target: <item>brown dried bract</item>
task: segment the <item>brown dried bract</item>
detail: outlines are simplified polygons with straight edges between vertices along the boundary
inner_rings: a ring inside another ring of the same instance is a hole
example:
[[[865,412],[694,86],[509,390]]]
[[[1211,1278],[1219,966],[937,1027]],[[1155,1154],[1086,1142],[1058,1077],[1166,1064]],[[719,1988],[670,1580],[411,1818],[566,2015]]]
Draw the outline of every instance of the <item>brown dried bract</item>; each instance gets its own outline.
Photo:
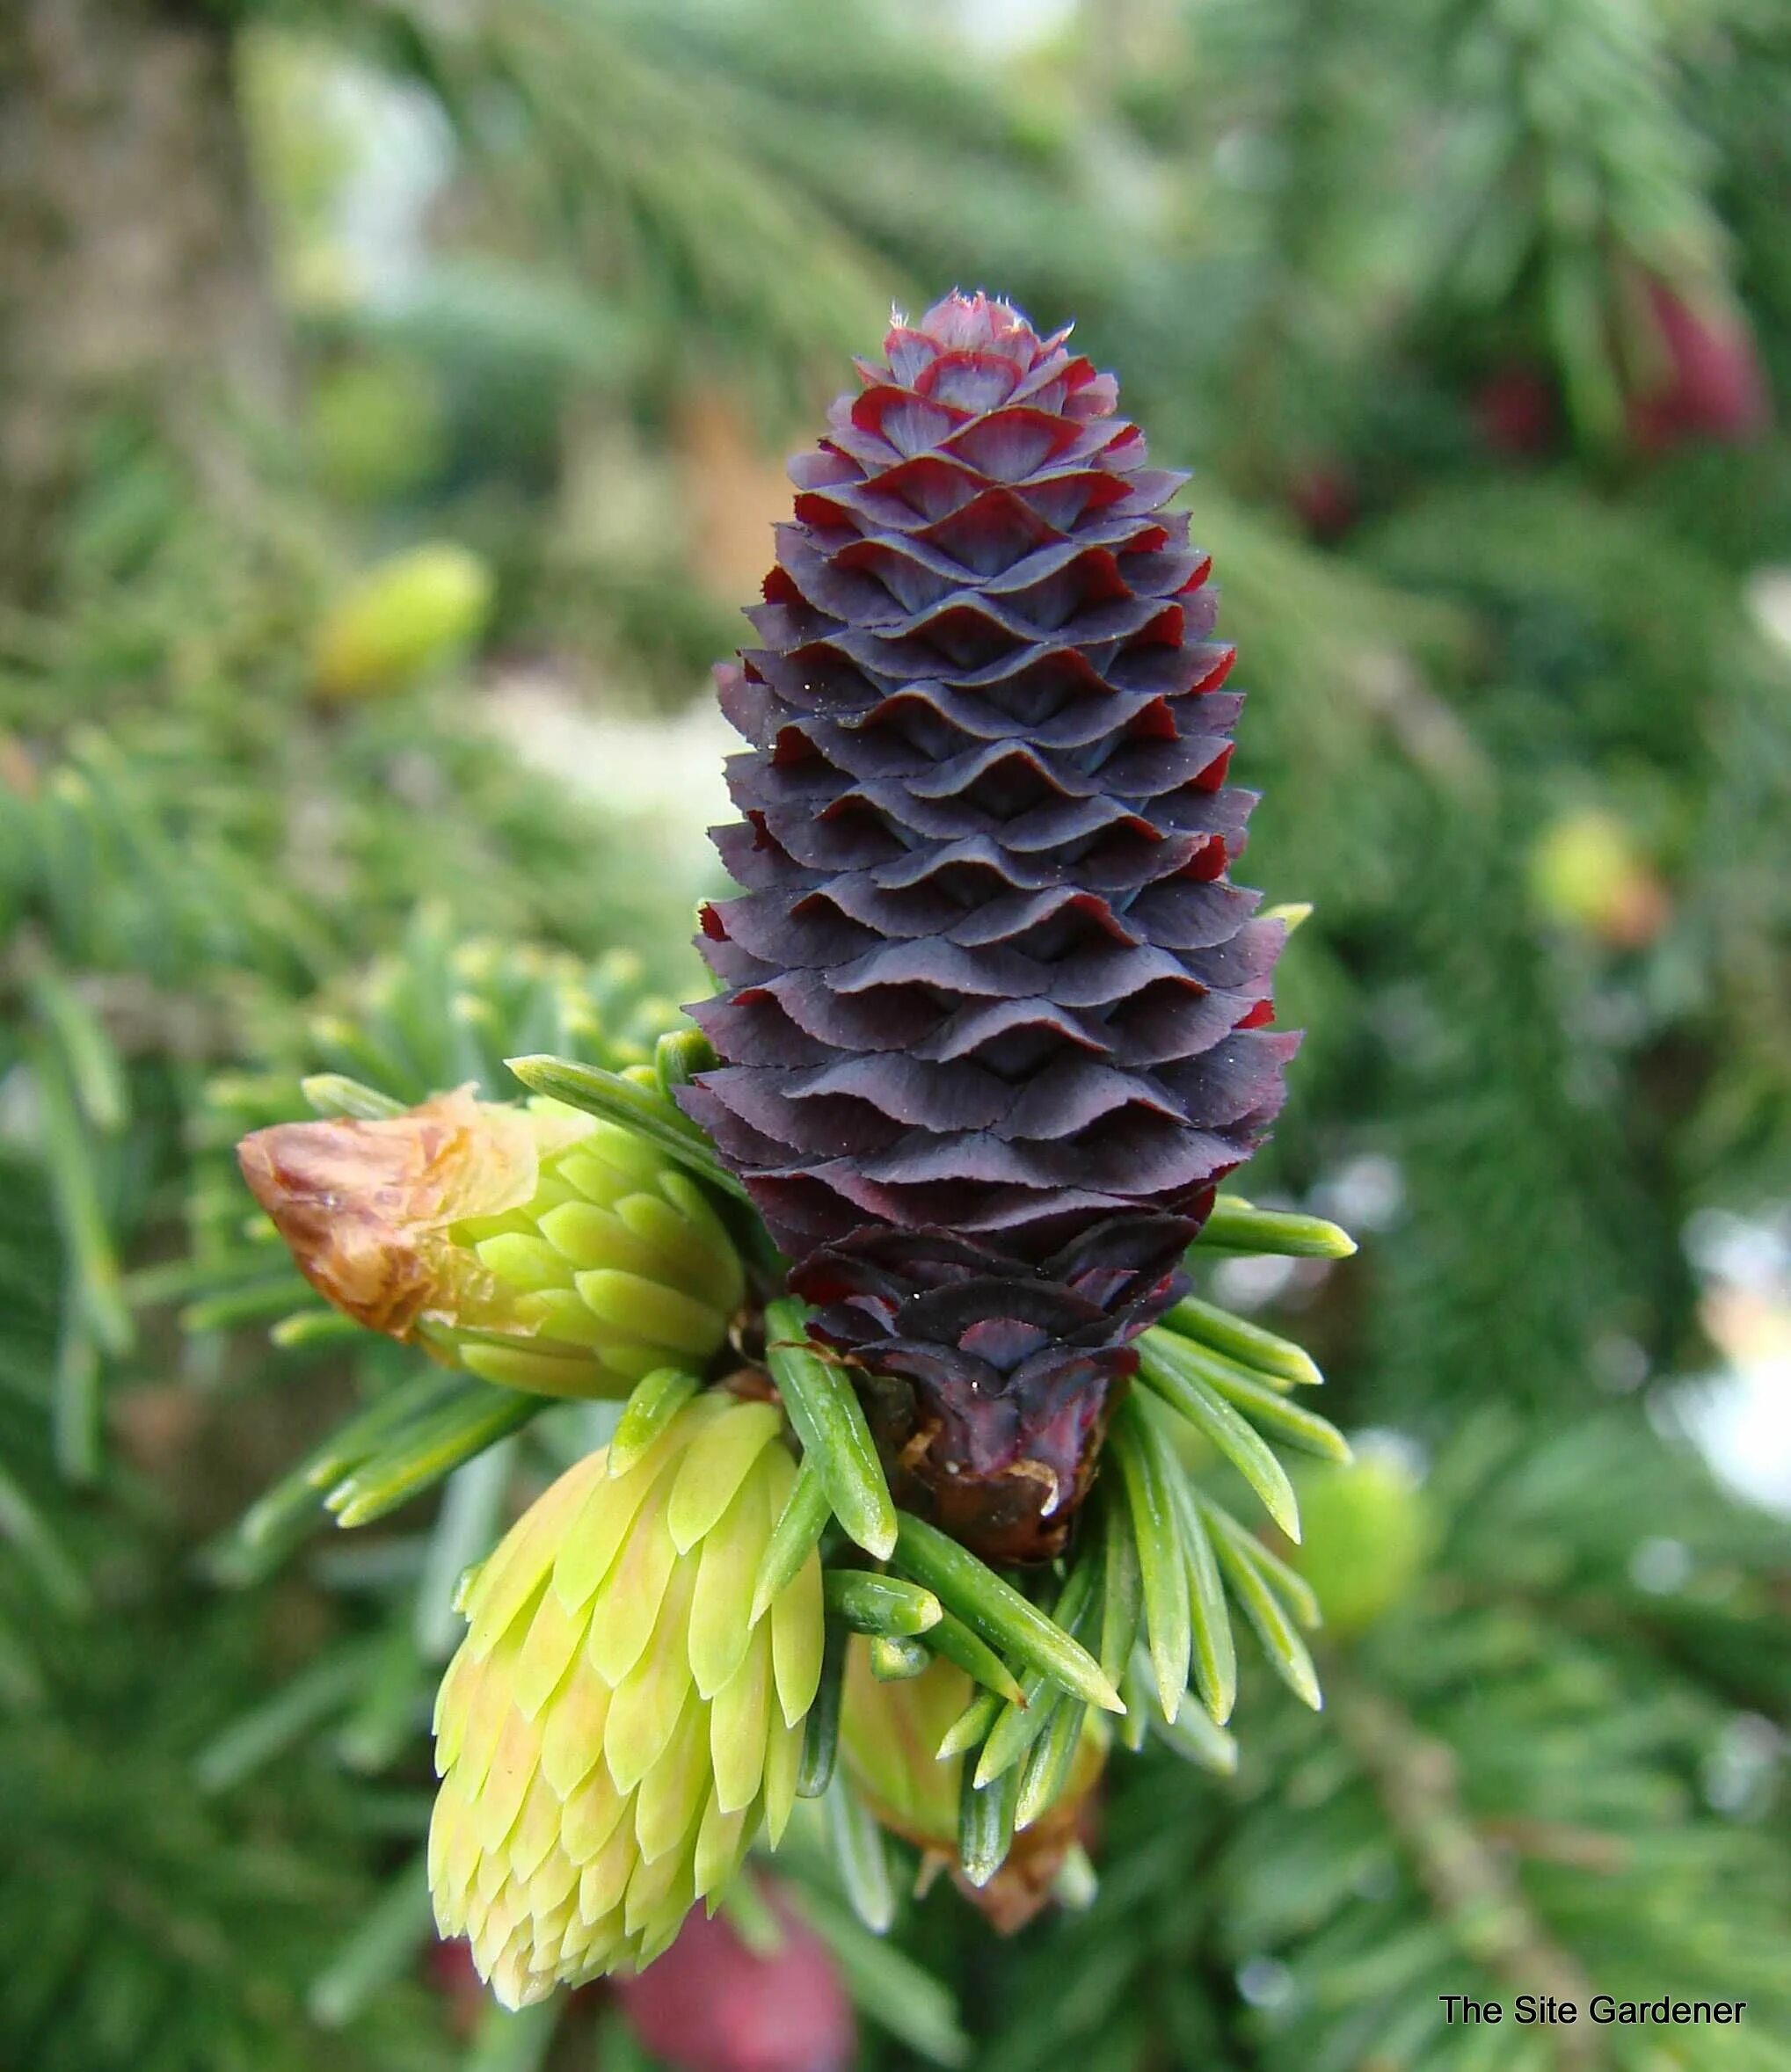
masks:
[[[278,1125],[253,1133],[238,1145],[239,1164],[251,1191],[273,1220],[307,1279],[334,1305],[368,1327],[404,1340],[424,1320],[464,1321],[486,1279],[472,1255],[452,1246],[448,1226],[463,1217],[496,1215],[527,1203],[535,1189],[538,1170],[537,1139],[528,1116],[517,1109],[477,1101],[469,1085],[388,1120],[331,1119]]]

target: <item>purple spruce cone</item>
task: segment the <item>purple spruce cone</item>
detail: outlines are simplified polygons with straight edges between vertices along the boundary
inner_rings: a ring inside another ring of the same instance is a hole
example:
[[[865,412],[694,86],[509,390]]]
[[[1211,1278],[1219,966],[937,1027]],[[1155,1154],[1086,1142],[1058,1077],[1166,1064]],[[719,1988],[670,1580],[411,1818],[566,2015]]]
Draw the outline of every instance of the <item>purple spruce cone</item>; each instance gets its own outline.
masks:
[[[1179,1261],[1210,1209],[1216,1181],[1250,1155],[1278,1108],[1295,1036],[1266,1031],[1282,924],[1250,919],[1258,896],[1228,882],[1254,796],[1224,783],[1241,698],[1220,691],[1233,651],[1213,640],[1208,556],[1187,545],[1188,520],[1162,508],[1186,476],[1148,467],[1142,433],[1115,415],[1116,383],[1001,302],[956,294],[886,338],[887,365],[858,362],[863,392],[834,404],[826,437],[790,467],[798,494],[752,622],[762,643],[717,672],[724,710],[752,747],[728,766],[740,819],[715,838],[742,895],[704,912],[703,952],[722,991],[692,1009],[724,1063],[681,1096],[752,1191],[826,1340],[848,1352],[899,1497],[992,1560],[1037,1559],[1058,1550],[1091,1473],[1116,1388],[1136,1365],[1129,1342],[1185,1290]]]

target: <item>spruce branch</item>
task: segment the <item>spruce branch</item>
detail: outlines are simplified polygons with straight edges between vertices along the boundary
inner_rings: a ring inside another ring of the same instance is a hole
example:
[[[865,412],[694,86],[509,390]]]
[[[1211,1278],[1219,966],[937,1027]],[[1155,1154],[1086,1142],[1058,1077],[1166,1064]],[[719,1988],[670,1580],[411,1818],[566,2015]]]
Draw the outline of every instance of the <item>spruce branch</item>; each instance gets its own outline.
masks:
[[[1370,1779],[1392,1828],[1430,1900],[1467,1951],[1514,1993],[1547,1994],[1583,2010],[1590,2004],[1594,1983],[1576,1957],[1554,1941],[1529,1906],[1506,1851],[1468,1814],[1459,1794],[1459,1759],[1445,1743],[1421,1732],[1395,1702],[1362,1680],[1332,1673],[1330,1707],[1340,1737]],[[1599,2030],[1589,2021],[1549,2028],[1543,2040],[1549,2061],[1567,2072],[1607,2066],[1613,2061]],[[1581,1850],[1573,1860],[1607,1876],[1613,1868],[1608,1846],[1601,1857]]]

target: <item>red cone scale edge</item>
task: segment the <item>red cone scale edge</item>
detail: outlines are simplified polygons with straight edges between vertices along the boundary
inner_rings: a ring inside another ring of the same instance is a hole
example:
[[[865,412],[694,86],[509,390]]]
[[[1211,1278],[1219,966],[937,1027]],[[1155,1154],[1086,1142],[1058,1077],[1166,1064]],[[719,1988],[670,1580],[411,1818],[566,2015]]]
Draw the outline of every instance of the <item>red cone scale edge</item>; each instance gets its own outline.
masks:
[[[1295,1036],[1272,1031],[1271,975],[1285,933],[1230,876],[1255,796],[1225,782],[1241,698],[1222,689],[1234,652],[1214,638],[1208,562],[1168,502],[1188,477],[1148,465],[1144,435],[1116,413],[1116,382],[999,300],[954,293],[913,325],[899,318],[817,447],[791,463],[797,496],[751,622],[761,643],[717,672],[723,709],[750,745],[727,767],[739,820],[715,835],[740,895],[705,910],[701,946],[720,990],[692,1010],[723,1063],[680,1096],[746,1183],[816,1312],[815,1334],[848,1355],[899,1498],[992,1560],[1040,1559],[1059,1549],[1092,1471],[1116,1391],[1136,1363],[1129,1342],[1185,1290],[1180,1260],[1210,1209],[1216,1182],[1252,1153],[1278,1108]]]

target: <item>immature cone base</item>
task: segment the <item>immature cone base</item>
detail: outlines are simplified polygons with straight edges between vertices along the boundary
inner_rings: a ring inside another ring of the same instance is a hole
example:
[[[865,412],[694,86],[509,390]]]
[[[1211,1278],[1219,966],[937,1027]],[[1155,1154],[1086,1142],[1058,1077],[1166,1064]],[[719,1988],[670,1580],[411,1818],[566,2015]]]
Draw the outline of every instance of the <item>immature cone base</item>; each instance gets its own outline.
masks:
[[[723,709],[751,745],[728,769],[740,821],[716,836],[742,895],[706,911],[702,946],[721,992],[691,1008],[724,1062],[679,1096],[744,1180],[817,1312],[816,1331],[860,1358],[891,1472],[950,1530],[994,1559],[1041,1558],[1061,1545],[1136,1335],[1178,1297],[1177,1267],[1223,1176],[1249,1155],[1278,1107],[1292,1037],[1268,1031],[1270,976],[1285,931],[1227,877],[1254,800],[1224,782],[1240,698],[1220,691],[1232,651],[1212,639],[1207,560],[1164,505],[1184,478],[1149,468],[1139,431],[1114,415],[1114,382],[1001,302],[957,294],[888,335],[886,364],[860,363],[863,393],[836,403],[822,445],[792,465],[798,497],[753,622],[761,643],[719,673]]]
[[[1112,1408],[1138,1361],[1129,1343],[1113,1343],[1114,1331],[1140,1332],[1188,1291],[1180,1258],[1199,1227],[1196,1219],[1132,1217],[1089,1232],[1033,1274],[980,1246],[941,1233],[874,1234],[816,1253],[792,1275],[793,1285],[822,1305],[810,1322],[816,1335],[858,1350],[860,1391],[897,1500],[995,1562],[1030,1562],[1059,1552],[1092,1475]],[[1136,1275],[1124,1314],[1118,1317],[1075,1291],[1102,1270],[1124,1274],[1128,1258],[1147,1258],[1165,1242],[1173,1247],[1171,1268],[1151,1280]],[[902,1304],[904,1339],[867,1347],[852,1298],[841,1287]]]

